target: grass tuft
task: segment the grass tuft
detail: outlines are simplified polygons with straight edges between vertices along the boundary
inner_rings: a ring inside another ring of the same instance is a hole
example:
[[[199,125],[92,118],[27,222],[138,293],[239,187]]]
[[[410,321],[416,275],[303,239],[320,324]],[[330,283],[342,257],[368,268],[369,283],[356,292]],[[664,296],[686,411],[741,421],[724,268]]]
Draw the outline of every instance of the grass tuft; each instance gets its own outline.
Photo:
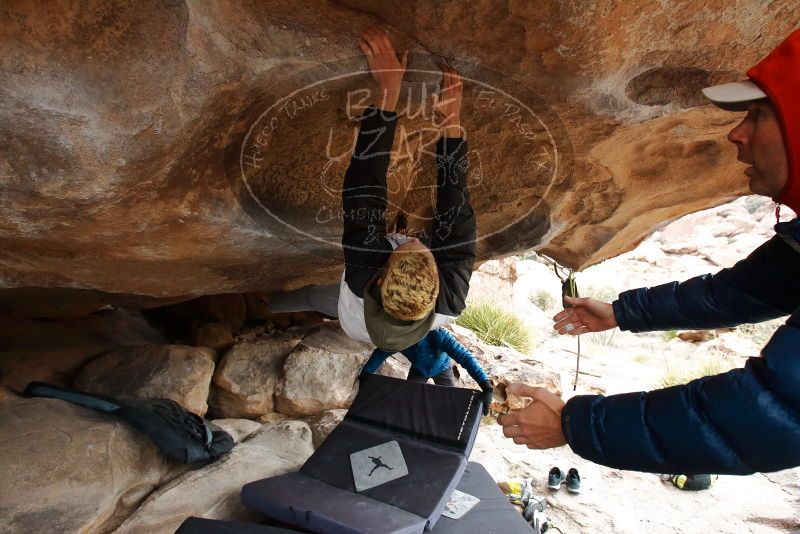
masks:
[[[521,319],[513,313],[507,311],[492,303],[479,301],[468,305],[459,318],[455,321],[458,325],[470,329],[482,340],[488,344],[513,348],[523,353],[527,353],[531,347],[531,337],[527,328]]]

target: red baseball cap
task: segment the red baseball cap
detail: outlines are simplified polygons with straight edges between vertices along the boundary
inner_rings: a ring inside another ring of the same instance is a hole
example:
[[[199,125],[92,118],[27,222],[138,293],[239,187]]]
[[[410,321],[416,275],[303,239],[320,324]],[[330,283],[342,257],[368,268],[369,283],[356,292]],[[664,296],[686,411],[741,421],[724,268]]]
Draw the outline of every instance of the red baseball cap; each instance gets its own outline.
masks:
[[[703,93],[718,107],[728,110],[744,110],[749,102],[765,98],[769,98],[777,113],[781,129],[788,162],[788,179],[786,185],[779,195],[772,199],[788,206],[800,215],[800,30],[795,30],[792,34],[756,65],[747,71],[748,80],[730,83],[703,89]]]

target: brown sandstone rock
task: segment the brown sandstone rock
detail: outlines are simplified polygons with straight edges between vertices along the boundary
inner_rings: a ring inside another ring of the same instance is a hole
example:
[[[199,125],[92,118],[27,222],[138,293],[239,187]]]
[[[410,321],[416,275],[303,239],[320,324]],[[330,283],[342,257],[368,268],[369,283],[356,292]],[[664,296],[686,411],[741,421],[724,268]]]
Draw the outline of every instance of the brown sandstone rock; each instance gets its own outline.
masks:
[[[304,338],[302,342],[288,357],[284,366],[284,375],[276,390],[276,410],[292,417],[314,415],[329,409],[348,407],[357,393],[357,377],[365,361],[371,353],[373,347],[347,337],[335,321],[321,326]]]
[[[210,381],[214,371],[215,352],[209,348],[174,345],[144,345],[111,352],[98,357],[85,367],[75,381],[75,388],[83,391],[108,395],[127,395],[142,398],[170,398],[188,410],[202,416],[206,413]]]
[[[290,419],[287,415],[275,412],[271,412],[261,416],[257,419],[259,423],[266,424],[284,421]]]
[[[260,516],[244,507],[240,502],[241,489],[244,484],[257,480],[297,470],[313,452],[312,432],[306,423],[299,421],[288,421],[266,425],[246,441],[236,446],[230,454],[203,468],[185,474],[154,491],[129,519],[119,527],[115,534],[138,534],[144,532],[156,534],[171,534],[190,515],[218,519],[259,521]]]
[[[455,324],[450,323],[446,327],[460,343],[473,353],[487,374],[494,383],[502,382],[506,384],[516,382],[521,382],[536,387],[543,387],[558,395],[562,394],[561,381],[558,373],[542,362],[509,348],[489,345],[484,343],[470,330]],[[463,370],[459,368],[460,384],[464,387],[478,389],[477,383]]]
[[[209,403],[215,416],[233,418],[256,418],[264,414],[274,411],[275,388],[281,377],[288,354],[296,347],[301,339],[280,333],[276,333],[269,336],[256,338],[255,341],[238,343],[225,354],[215,371]]]
[[[47,5],[11,0],[0,7],[0,78],[4,83],[0,101],[0,183],[2,188],[0,278],[2,287],[79,288],[104,292],[171,299],[193,295],[264,291],[338,281],[341,272],[339,191],[353,126],[347,115],[347,92],[372,87],[367,74],[307,90],[278,110],[279,129],[264,134],[258,119],[285,95],[328,76],[367,66],[357,46],[359,31],[378,22],[388,26],[399,49],[411,48],[410,71],[435,70],[432,54],[447,57],[467,78],[463,121],[471,141],[472,199],[478,219],[480,256],[488,258],[536,247],[571,267],[581,267],[628,250],[657,226],[680,215],[727,201],[746,189],[734,149],[723,137],[741,116],[708,107],[697,92],[703,85],[737,79],[796,27],[796,0],[753,3],[745,11],[732,2],[510,2],[499,8],[494,0],[446,4],[376,0],[342,0],[337,3],[257,2],[61,2]],[[399,133],[397,142],[410,148],[396,157],[390,182],[391,220],[400,208],[420,227],[429,215],[433,162],[420,149],[423,116],[401,119],[409,136]],[[537,114],[487,99],[482,82],[506,90]],[[262,149],[250,174],[241,172],[246,135]],[[423,72],[408,72],[406,88],[419,103],[422,83],[437,76]],[[527,138],[520,125],[535,126],[535,136]]]
[[[333,430],[343,419],[347,412],[345,409],[328,410],[318,415],[308,418],[307,421],[311,429],[313,437],[313,443],[315,448],[319,447]]]
[[[63,386],[70,386],[75,376],[86,363],[100,354],[125,347],[149,344],[162,344],[167,340],[143,318],[140,313],[119,309],[102,311],[78,319],[59,321],[7,317],[0,317],[0,374],[3,384],[21,392],[28,383],[35,380],[48,382]]]
[[[500,259],[499,260],[486,262],[473,272],[470,282],[469,296],[482,295],[490,298],[496,302],[509,302],[513,301],[513,285],[516,281],[517,277],[516,266],[516,257]]]
[[[389,357],[378,369],[376,373],[380,375],[401,379],[405,379],[408,375],[411,366],[407,359],[398,353]]]
[[[22,397],[9,388],[0,385],[0,402],[10,401],[17,400],[21,399]]]
[[[237,444],[247,440],[250,436],[261,428],[261,423],[246,419],[216,419],[211,421],[230,434],[234,439]]]
[[[110,532],[154,489],[161,483],[175,466],[147,439],[114,417],[55,399],[24,399],[10,402],[0,402],[0,504],[0,531],[35,533],[68,532]]]
[[[233,335],[232,328],[228,323],[214,322],[212,323],[205,323],[194,331],[194,345],[201,347],[208,347],[214,350],[218,355],[222,355],[235,344],[235,339]]]

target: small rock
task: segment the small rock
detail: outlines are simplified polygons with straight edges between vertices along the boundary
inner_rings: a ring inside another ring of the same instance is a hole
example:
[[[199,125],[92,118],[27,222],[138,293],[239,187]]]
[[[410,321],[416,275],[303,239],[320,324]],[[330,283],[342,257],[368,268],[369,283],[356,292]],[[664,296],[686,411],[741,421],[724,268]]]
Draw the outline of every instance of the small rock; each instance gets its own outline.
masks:
[[[96,358],[83,369],[75,382],[75,388],[83,391],[108,395],[126,395],[142,398],[170,398],[188,410],[202,416],[206,413],[210,382],[214,371],[215,352],[209,348],[178,345],[144,345],[111,352]]]
[[[390,377],[402,379],[406,379],[411,367],[410,363],[403,357],[398,358],[397,355],[393,355],[386,360],[377,370],[377,374]]]
[[[682,340],[685,341],[696,343],[709,341],[715,338],[716,334],[712,331],[708,330],[703,330],[699,331],[683,331],[677,333],[677,337]]]
[[[530,405],[532,401],[532,399],[516,395],[507,391],[507,387],[509,383],[506,378],[498,377],[492,377],[491,381],[494,389],[490,411],[496,414],[504,414],[522,409]]]

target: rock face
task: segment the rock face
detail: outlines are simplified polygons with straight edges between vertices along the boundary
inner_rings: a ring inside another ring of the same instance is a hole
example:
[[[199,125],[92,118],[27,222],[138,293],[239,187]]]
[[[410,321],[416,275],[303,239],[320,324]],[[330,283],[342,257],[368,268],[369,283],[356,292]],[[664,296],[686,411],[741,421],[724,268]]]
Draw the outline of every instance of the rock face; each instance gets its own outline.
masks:
[[[59,321],[7,317],[0,317],[0,376],[4,384],[17,391],[22,391],[28,383],[35,380],[48,382],[63,386],[70,386],[75,376],[88,361],[105,352],[130,346],[167,343],[162,335],[147,322],[139,313],[119,310],[104,310],[82,318]]]
[[[256,418],[267,413],[273,412],[274,404],[275,388],[283,373],[283,367],[289,354],[300,342],[299,338],[283,334],[275,334],[252,342],[241,342],[228,351],[220,363],[214,375],[212,393],[210,401],[214,414],[220,417],[235,417]]]
[[[562,390],[560,377],[545,363],[530,356],[524,355],[511,348],[489,345],[484,343],[470,330],[455,324],[448,324],[446,327],[460,343],[474,355],[494,384],[501,382],[505,384],[516,382],[521,382],[536,387],[543,387],[561,396]],[[469,388],[478,389],[474,381],[465,370],[457,366],[456,371],[458,371],[460,386]]]
[[[214,371],[215,352],[209,348],[174,345],[146,345],[111,352],[95,359],[85,367],[75,381],[75,388],[83,391],[108,395],[127,395],[142,398],[170,398],[188,410],[202,416],[206,413],[210,382]]]
[[[237,445],[230,454],[201,469],[188,472],[158,489],[137,510],[115,533],[120,534],[131,534],[145,532],[156,534],[172,534],[184,520],[190,515],[219,519],[259,521],[259,515],[248,510],[240,502],[241,487],[247,483],[297,470],[313,452],[312,434],[308,424],[298,421],[288,421],[266,425],[242,444]]]
[[[367,66],[356,44],[360,30],[379,21],[387,26],[398,49],[411,49],[402,123],[390,180],[390,223],[400,209],[411,216],[410,225],[424,228],[429,220],[434,164],[425,147],[432,135],[426,101],[436,77],[433,57],[446,55],[467,78],[463,121],[470,139],[472,201],[478,218],[480,256],[484,259],[536,247],[575,268],[628,250],[656,226],[679,215],[726,201],[744,192],[745,183],[733,149],[723,137],[740,117],[705,106],[697,91],[703,85],[735,79],[786,36],[795,25],[795,0],[755,3],[744,12],[731,2],[545,2],[514,0],[499,8],[493,0],[446,4],[376,0],[305,4],[278,0],[259,2],[61,2],[42,7],[22,0],[10,0],[0,6],[0,204],[0,287],[44,287],[173,300],[199,295],[268,290],[336,281],[341,273],[339,190],[357,115],[372,84],[367,75],[332,78]],[[99,309],[102,298],[85,307]]]
[[[110,532],[157,486],[174,467],[151,442],[111,416],[54,399],[26,399],[0,402],[0,504],[0,531],[38,533],[61,532]]]

